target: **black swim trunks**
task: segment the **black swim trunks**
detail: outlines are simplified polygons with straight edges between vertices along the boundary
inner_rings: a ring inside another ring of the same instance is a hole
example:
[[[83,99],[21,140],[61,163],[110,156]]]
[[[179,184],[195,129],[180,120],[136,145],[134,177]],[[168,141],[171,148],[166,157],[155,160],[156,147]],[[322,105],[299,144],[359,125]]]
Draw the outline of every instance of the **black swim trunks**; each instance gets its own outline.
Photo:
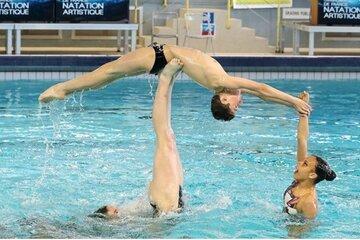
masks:
[[[179,194],[178,203],[178,207],[180,210],[181,212],[184,206],[183,197],[182,189],[182,186],[179,186]],[[153,207],[154,211],[154,216],[157,216],[159,213],[159,211],[156,205],[156,204],[150,202],[150,205]]]
[[[159,44],[155,42],[148,46],[153,48],[155,52],[155,59],[154,64],[150,72],[152,74],[158,75],[159,72],[166,66],[167,62],[167,61],[164,54],[163,46],[164,46],[163,44]]]

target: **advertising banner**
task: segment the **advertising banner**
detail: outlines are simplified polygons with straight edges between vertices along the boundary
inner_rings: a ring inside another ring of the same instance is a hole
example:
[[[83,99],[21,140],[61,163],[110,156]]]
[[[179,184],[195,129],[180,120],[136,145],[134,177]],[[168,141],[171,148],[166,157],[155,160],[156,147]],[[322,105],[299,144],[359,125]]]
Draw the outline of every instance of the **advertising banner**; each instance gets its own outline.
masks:
[[[201,35],[206,36],[215,36],[215,13],[213,12],[203,12],[202,24],[201,26],[202,32],[201,30]]]
[[[360,0],[343,0],[339,1],[329,0],[318,0],[318,24],[334,25],[360,25]]]
[[[0,0],[0,21],[4,22],[4,21],[8,22],[39,21],[52,21],[54,13],[54,0]]]
[[[276,8],[280,4],[281,7],[292,7],[292,0],[233,0],[233,5],[234,9],[259,8]]]
[[[129,19],[129,0],[56,0],[56,21],[68,21],[72,22],[89,21],[122,21],[127,22]]]

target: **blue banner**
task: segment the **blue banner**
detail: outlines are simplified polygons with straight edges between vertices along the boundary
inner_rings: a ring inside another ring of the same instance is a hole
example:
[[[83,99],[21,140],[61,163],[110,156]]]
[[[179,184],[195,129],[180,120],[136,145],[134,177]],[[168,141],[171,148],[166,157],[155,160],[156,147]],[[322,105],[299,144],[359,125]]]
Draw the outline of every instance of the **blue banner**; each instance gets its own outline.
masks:
[[[68,21],[72,22],[89,21],[121,21],[128,22],[129,18],[129,0],[56,0],[56,21]]]
[[[17,21],[15,22],[30,21],[53,21],[54,9],[54,0],[0,0],[0,21],[4,22],[12,22]]]
[[[318,24],[335,25],[360,25],[360,0],[344,0],[340,1],[328,0],[319,0],[318,5]]]
[[[93,21],[118,21],[129,22],[129,0],[0,0],[0,22],[38,22],[36,21],[50,22],[65,21],[70,22]]]

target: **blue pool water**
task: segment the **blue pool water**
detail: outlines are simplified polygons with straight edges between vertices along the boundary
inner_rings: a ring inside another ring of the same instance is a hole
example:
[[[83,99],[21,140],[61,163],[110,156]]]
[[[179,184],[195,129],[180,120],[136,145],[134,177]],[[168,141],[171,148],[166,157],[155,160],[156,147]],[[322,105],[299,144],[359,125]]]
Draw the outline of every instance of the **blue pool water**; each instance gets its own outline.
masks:
[[[245,102],[237,117],[229,123],[220,122],[213,119],[209,110],[211,93],[190,81],[177,81],[174,86],[172,116],[174,129],[185,173],[186,210],[182,213],[153,219],[146,197],[147,184],[151,178],[154,138],[150,117],[152,104],[151,89],[147,79],[128,79],[112,84],[104,89],[75,95],[64,102],[56,102],[41,109],[37,101],[38,94],[55,82],[48,81],[0,81],[0,238],[87,238],[91,237],[142,238],[255,238],[289,237],[310,238],[360,238],[360,99],[359,95],[360,81],[266,81],[272,85],[293,95],[303,90],[309,90],[314,111],[311,116],[309,152],[326,158],[339,177],[332,182],[321,182],[318,186],[320,213],[315,221],[303,222],[291,219],[281,212],[283,191],[291,182],[295,161],[297,116],[293,110],[283,106],[265,103],[253,97],[244,97]],[[123,210],[123,216],[115,221],[107,221],[85,217],[90,213],[106,203],[117,203]]]

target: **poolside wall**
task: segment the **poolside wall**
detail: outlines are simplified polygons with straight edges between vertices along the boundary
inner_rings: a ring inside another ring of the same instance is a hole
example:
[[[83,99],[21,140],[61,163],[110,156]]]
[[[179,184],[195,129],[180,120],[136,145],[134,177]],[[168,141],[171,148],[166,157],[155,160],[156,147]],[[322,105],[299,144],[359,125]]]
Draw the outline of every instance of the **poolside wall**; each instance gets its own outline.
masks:
[[[266,80],[341,80],[360,80],[360,72],[243,72],[239,73],[239,72],[228,73],[233,76],[246,78],[259,81]],[[61,81],[68,80],[87,72],[52,72],[0,72],[0,81],[23,80],[51,80],[56,82]],[[184,75],[179,78],[182,80],[190,80],[190,78]],[[138,76],[144,78],[155,78],[155,76],[153,75],[144,76]]]
[[[360,80],[360,57],[340,57],[318,56],[313,57],[301,56],[292,57],[274,56],[239,56],[235,57],[221,56],[214,56],[226,70],[226,71],[235,76],[240,76],[256,80],[268,80],[272,79],[281,80],[347,80],[351,79],[356,80]],[[116,56],[35,56],[0,56],[0,81],[5,80],[54,80],[56,81],[70,79],[76,76],[93,70],[105,63],[116,59]],[[144,75],[144,77],[155,77],[152,75]],[[185,79],[188,77],[184,76],[181,78]]]

